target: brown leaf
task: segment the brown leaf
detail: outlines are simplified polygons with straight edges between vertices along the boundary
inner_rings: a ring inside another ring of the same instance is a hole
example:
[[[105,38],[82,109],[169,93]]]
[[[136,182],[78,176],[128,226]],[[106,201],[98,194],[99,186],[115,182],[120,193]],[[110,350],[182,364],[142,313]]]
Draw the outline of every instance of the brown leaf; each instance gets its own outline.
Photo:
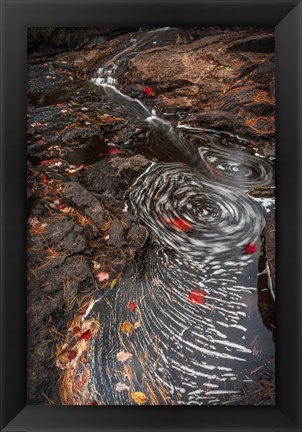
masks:
[[[117,353],[117,359],[118,361],[123,363],[124,362],[127,360],[132,358],[133,356],[133,354],[128,352],[122,351],[121,351]]]

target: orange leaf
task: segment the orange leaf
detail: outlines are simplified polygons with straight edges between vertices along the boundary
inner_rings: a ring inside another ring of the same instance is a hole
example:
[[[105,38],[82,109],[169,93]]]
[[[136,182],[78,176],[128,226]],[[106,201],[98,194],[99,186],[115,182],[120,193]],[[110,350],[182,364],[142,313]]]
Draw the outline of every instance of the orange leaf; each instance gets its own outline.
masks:
[[[138,304],[134,301],[130,301],[128,304],[128,306],[127,306],[130,311],[132,312],[136,309],[137,305]]]
[[[139,405],[141,405],[145,404],[148,400],[147,396],[144,393],[140,392],[132,392],[131,394],[131,398],[133,402]]]
[[[127,322],[124,322],[121,326],[121,330],[124,334],[128,335],[132,332],[132,328],[133,328],[131,323]]]
[[[117,155],[122,153],[122,151],[120,149],[116,148],[112,148],[107,150],[108,154],[113,155]]]

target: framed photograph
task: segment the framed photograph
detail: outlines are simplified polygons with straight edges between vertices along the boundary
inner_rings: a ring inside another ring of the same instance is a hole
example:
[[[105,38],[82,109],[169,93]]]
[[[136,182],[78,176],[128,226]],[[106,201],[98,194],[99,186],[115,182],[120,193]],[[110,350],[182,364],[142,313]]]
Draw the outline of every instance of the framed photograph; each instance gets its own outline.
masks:
[[[300,290],[301,232],[301,1],[191,1],[187,2],[113,1],[2,1],[1,64],[1,380],[1,430],[109,430],[258,430],[301,431],[301,300]]]

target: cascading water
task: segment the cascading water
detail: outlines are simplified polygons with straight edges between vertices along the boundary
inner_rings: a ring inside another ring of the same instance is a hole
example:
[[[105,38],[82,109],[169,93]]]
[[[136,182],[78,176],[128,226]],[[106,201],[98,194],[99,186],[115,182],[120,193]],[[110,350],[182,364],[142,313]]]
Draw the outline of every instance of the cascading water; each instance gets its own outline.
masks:
[[[264,226],[264,208],[244,193],[253,186],[273,185],[273,167],[269,160],[258,157],[244,145],[244,141],[231,135],[182,126],[177,127],[170,122],[162,119],[140,101],[123,94],[117,87],[121,66],[143,48],[158,41],[166,28],[139,33],[132,46],[111,59],[96,73],[93,82],[100,87],[116,110],[150,126],[145,147],[136,150],[154,157],[160,162],[150,164],[149,168],[138,178],[129,193],[129,206],[151,233],[148,242],[116,289],[96,297],[91,313],[101,321],[100,335],[90,344],[89,366],[90,372],[90,399],[97,398],[107,404],[130,404],[129,392],[141,391],[148,395],[148,404],[231,404],[254,403],[257,386],[256,379],[272,379],[274,367],[274,350],[270,334],[263,326],[257,307],[257,267],[259,254],[245,255],[242,248],[252,242],[260,251],[260,236]],[[191,292],[201,292],[205,300],[196,305],[189,301]],[[129,352],[133,355],[132,360],[124,363],[117,360],[117,354],[121,351]],[[120,331],[123,322],[132,322],[132,331],[128,336]],[[187,229],[182,229],[169,221],[185,220]],[[127,309],[128,302],[136,302],[138,308],[133,312]],[[260,333],[262,341],[262,349],[256,344]]]

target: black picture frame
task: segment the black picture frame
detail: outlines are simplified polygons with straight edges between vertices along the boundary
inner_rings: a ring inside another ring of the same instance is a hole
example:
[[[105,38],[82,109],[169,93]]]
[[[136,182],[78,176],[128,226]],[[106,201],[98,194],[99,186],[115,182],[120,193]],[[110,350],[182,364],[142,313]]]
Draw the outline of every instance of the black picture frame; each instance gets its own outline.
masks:
[[[1,301],[1,431],[8,431],[152,431],[257,431],[301,431],[301,234],[301,101],[302,9],[301,0],[201,0],[175,1],[163,0],[147,1],[137,0],[85,1],[73,0],[57,1],[1,0],[1,205]],[[26,406],[26,145],[26,29],[30,26],[98,26],[103,25],[116,27],[218,25],[237,26],[276,26],[276,80],[277,166],[276,170],[277,212],[276,276],[277,286],[277,324],[276,365],[277,399],[276,406],[144,406]]]

